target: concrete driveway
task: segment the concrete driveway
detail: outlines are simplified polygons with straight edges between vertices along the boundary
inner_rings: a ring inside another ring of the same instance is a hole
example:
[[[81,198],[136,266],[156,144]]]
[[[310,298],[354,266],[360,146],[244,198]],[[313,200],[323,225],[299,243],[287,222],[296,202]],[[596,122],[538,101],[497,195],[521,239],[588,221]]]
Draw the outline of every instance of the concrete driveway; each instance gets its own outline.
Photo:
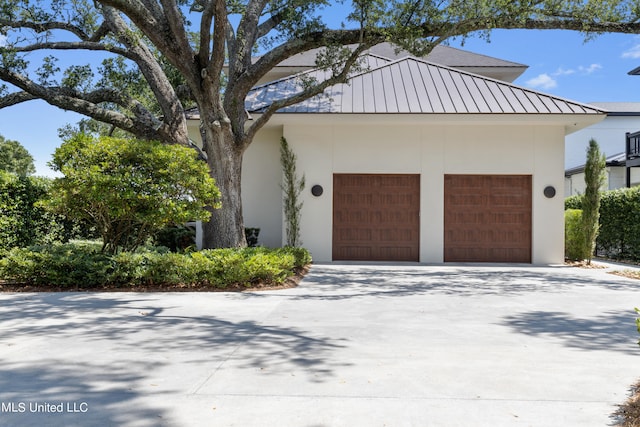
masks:
[[[297,426],[305,427],[364,426],[606,426],[615,423],[610,414],[626,399],[630,385],[640,378],[640,355],[633,308],[640,305],[640,283],[595,270],[560,267],[503,266],[345,265],[316,265],[298,289],[253,293],[94,293],[0,294],[0,426]]]

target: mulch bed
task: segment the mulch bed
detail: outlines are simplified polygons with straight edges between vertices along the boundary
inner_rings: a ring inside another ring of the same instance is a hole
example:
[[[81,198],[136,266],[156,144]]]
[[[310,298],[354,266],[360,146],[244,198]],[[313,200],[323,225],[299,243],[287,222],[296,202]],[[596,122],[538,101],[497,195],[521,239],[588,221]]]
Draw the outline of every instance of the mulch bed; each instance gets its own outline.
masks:
[[[621,422],[615,425],[623,427],[640,427],[640,382],[631,387],[631,396],[624,404],[620,405],[618,409],[613,416],[619,418]]]
[[[566,260],[564,264],[574,267],[584,268],[591,269],[601,269],[608,268],[602,265],[596,263],[598,262],[587,263],[586,261],[570,261]]]
[[[615,270],[608,273],[611,274],[629,278],[634,279],[640,280],[640,270],[625,269],[624,265],[620,265],[620,270]],[[565,261],[566,265],[574,267],[590,269],[604,269],[608,267],[597,263],[597,261],[588,264],[584,261]],[[638,264],[630,262],[629,261],[628,265],[637,267]]]

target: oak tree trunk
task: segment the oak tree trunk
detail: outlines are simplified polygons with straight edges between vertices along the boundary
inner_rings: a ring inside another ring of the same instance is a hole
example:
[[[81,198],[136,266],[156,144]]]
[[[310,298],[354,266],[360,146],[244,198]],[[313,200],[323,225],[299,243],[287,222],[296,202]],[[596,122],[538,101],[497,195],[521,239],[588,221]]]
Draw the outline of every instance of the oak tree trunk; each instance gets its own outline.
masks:
[[[221,128],[218,124],[209,125],[201,124],[201,134],[203,142],[203,147],[206,154],[211,176],[215,179],[221,193],[221,208],[210,210],[212,214],[210,220],[203,224],[203,249],[244,247],[247,245],[244,230],[241,194],[241,183],[242,161],[244,150],[235,143],[233,133],[228,129]]]

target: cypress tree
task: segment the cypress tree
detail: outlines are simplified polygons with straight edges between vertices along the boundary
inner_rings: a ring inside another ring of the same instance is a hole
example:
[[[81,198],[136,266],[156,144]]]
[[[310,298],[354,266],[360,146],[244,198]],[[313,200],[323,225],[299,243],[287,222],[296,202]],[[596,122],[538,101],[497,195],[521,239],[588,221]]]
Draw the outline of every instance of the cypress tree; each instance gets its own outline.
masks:
[[[599,227],[599,211],[601,195],[600,190],[605,180],[605,172],[606,162],[604,154],[600,152],[598,144],[594,139],[590,139],[587,151],[587,159],[585,167],[585,182],[586,186],[582,204],[583,210],[582,221],[584,229],[585,247],[584,259],[590,264],[594,253],[596,240]]]
[[[280,147],[280,157],[283,170],[283,182],[281,186],[284,193],[284,215],[286,223],[286,246],[297,247],[301,245],[300,230],[301,209],[303,204],[300,200],[300,195],[305,186],[305,177],[298,178],[296,168],[296,155],[290,148],[286,139],[282,136]]]

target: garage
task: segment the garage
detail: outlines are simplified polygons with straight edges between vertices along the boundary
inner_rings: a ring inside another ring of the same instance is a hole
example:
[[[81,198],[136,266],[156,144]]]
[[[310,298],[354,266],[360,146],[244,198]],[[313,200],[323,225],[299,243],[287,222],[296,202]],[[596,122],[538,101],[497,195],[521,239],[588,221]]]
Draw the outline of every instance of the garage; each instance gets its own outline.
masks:
[[[418,261],[420,241],[420,175],[414,174],[333,174],[333,231],[332,248],[333,260],[386,261]]]
[[[494,262],[531,263],[532,213],[532,179],[530,175],[444,175],[444,262]]]

